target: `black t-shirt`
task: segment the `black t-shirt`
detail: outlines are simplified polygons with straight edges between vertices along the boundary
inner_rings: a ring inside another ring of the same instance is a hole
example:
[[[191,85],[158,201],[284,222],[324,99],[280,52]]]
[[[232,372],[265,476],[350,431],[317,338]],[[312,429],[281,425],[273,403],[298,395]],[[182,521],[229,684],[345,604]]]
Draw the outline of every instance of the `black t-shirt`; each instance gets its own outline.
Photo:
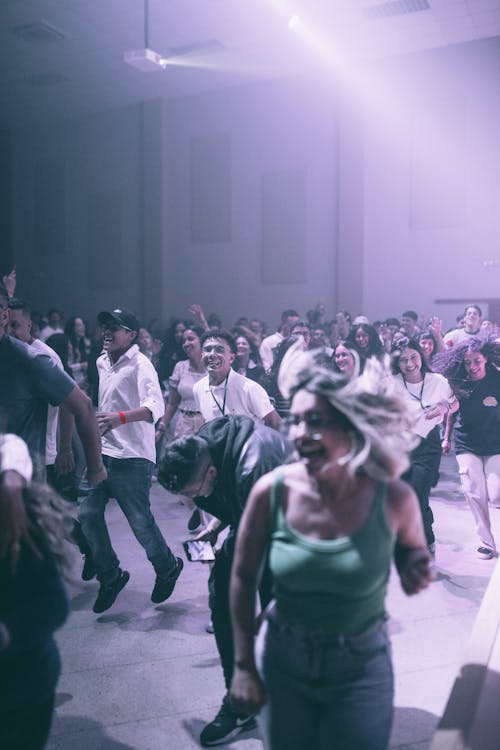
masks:
[[[481,456],[487,456],[500,454],[500,372],[490,369],[482,380],[476,382],[472,382],[469,396],[459,398],[460,407],[454,429],[455,449],[457,454],[470,453]]]
[[[48,404],[58,405],[67,398],[75,386],[74,382],[67,374],[60,370],[49,356],[37,352],[19,340],[5,335],[0,341],[0,426],[3,431],[16,434],[23,438],[35,463],[45,465],[45,442]]]

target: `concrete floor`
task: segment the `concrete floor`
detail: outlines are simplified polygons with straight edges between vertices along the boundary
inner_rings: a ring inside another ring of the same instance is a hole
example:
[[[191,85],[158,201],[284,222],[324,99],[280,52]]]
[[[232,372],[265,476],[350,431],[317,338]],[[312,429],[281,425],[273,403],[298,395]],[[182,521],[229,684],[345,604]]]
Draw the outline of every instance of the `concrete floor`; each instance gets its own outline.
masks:
[[[217,713],[224,690],[214,638],[204,631],[209,618],[207,602],[207,567],[187,561],[172,598],[165,605],[151,605],[150,597],[155,575],[140,546],[136,543],[118,507],[111,501],[107,515],[111,537],[123,565],[132,577],[112,608],[102,616],[93,615],[91,608],[98,590],[96,581],[85,584],[79,580],[80,565],[75,566],[75,579],[69,587],[72,614],[57,636],[62,658],[62,673],[57,692],[56,711],[47,750],[184,750],[199,747],[199,731]],[[454,457],[443,459],[441,480],[432,497],[437,540],[436,581],[418,597],[406,597],[401,591],[396,576],[392,575],[388,600],[396,677],[396,711],[391,746],[394,750],[424,750],[444,708],[495,560],[485,561],[475,558],[477,544],[471,515],[461,495]],[[151,501],[156,518],[173,551],[184,558],[181,542],[189,536],[185,528],[189,512],[159,486],[154,484]],[[260,750],[262,746],[255,729],[227,745],[245,750]],[[500,539],[500,510],[492,508],[492,526]]]

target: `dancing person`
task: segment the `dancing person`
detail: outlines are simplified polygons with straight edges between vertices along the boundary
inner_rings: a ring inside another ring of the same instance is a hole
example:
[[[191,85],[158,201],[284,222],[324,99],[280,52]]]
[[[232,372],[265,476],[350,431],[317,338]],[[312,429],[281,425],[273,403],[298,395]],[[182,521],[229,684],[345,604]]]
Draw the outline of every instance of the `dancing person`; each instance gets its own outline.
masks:
[[[420,347],[414,339],[404,338],[393,351],[392,361],[394,376],[402,397],[406,400],[414,421],[414,432],[419,442],[410,454],[410,467],[403,477],[414,489],[420,505],[427,544],[431,555],[435,554],[435,537],[433,529],[434,519],[429,499],[432,487],[437,483],[439,476],[439,468],[442,452],[441,447],[440,426],[448,415],[458,410],[458,402],[446,378],[430,370]]]
[[[237,354],[236,341],[229,332],[221,329],[214,329],[204,333],[201,339],[202,353],[202,361],[207,371],[207,375],[192,386],[197,407],[206,422],[219,416],[229,414],[244,414],[262,422],[268,426],[277,429],[281,420],[263,387],[256,382],[236,372],[231,368]]]
[[[87,335],[85,323],[81,317],[77,316],[72,316],[66,323],[64,330],[70,344],[68,362],[71,368],[73,377],[77,383],[84,391],[88,391],[87,371],[88,365],[88,359],[91,348],[91,342]]]
[[[290,326],[300,317],[295,309],[286,309],[281,313],[280,325],[279,329],[274,333],[264,338],[260,346],[259,352],[264,369],[268,374],[273,364],[276,349],[282,341],[290,335]]]
[[[193,386],[206,375],[206,369],[202,361],[201,338],[205,332],[203,328],[196,324],[189,325],[182,335],[182,346],[187,359],[182,360],[177,363],[169,380],[168,401],[165,408],[165,413],[158,423],[157,430],[164,433],[177,413],[173,437],[175,439],[185,435],[194,435],[204,423],[203,417],[197,406],[193,393]],[[192,512],[188,522],[188,531],[195,531],[203,521],[200,512],[190,497],[180,495],[180,498],[184,505]]]
[[[469,340],[473,337],[477,337],[481,330],[482,314],[481,308],[475,304],[470,304],[465,307],[463,315],[458,317],[457,322],[463,320],[463,325],[458,324],[458,327],[446,333],[444,337],[444,344],[445,348],[451,348],[465,341]]]
[[[82,497],[79,509],[79,518],[83,532],[90,546],[100,587],[93,609],[94,613],[102,613],[111,607],[129,579],[129,572],[121,569],[118,558],[112,547],[105,518],[105,509],[110,497],[115,497],[136,538],[143,548],[156,573],[156,578],[151,597],[151,602],[158,603],[170,598],[183,567],[183,561],[173,555],[156,523],[150,508],[149,493],[156,459],[155,446],[155,423],[164,415],[164,403],[156,371],[150,361],[140,352],[135,341],[140,327],[137,318],[131,313],[120,308],[99,313],[98,320],[103,329],[104,352],[97,361],[99,376],[99,409],[97,417],[101,434],[103,459],[107,472],[107,479]]]
[[[204,531],[195,538],[215,542],[219,533],[228,525],[229,531],[217,555],[209,577],[209,602],[216,642],[223,670],[225,685],[229,689],[233,672],[234,652],[229,607],[229,585],[236,531],[248,496],[257,479],[286,460],[291,452],[291,445],[277,432],[246,416],[229,415],[207,422],[195,436],[186,436],[172,442],[167,447],[158,472],[158,480],[168,491],[190,496],[195,500],[196,505],[214,516]],[[253,714],[233,710],[226,692],[219,711],[213,720],[201,732],[201,744],[205,746],[217,745],[227,741],[238,734],[255,726]],[[271,597],[271,583],[268,574],[264,574],[260,586],[261,606],[266,606]]]
[[[254,341],[241,327],[236,326],[232,332],[236,345],[237,354],[232,366],[235,371],[244,376],[262,385],[264,384],[265,374],[260,357],[259,351]]]
[[[304,366],[288,373],[289,389],[292,398],[289,428],[299,459],[266,475],[254,486],[240,521],[231,580],[231,607],[235,648],[235,665],[231,691],[234,707],[249,712],[261,711],[258,718],[266,750],[324,750],[333,747],[340,749],[386,750],[392,723],[394,685],[385,607],[388,580],[393,555],[404,592],[413,595],[429,584],[429,558],[414,490],[397,478],[407,466],[406,452],[411,442],[408,413],[402,400],[393,393],[379,363],[369,362],[363,375],[349,381],[328,370]],[[266,611],[254,650],[255,593],[262,563],[268,557],[273,578],[275,598]]]
[[[496,335],[488,338],[473,338],[463,342],[435,357],[435,368],[449,379],[458,397],[459,406],[454,425],[450,422],[447,427],[443,442],[444,453],[451,449],[450,436],[452,426],[454,448],[458,464],[462,489],[473,515],[480,543],[476,553],[480,559],[491,559],[496,553],[496,543],[492,532],[489,511],[489,503],[500,507],[500,343]]]

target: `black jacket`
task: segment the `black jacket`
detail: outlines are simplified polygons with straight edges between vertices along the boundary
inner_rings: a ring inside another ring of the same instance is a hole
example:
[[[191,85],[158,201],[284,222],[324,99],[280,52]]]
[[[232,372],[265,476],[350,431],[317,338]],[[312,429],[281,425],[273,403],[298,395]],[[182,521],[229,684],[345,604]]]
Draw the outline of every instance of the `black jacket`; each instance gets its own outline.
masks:
[[[218,473],[216,484],[212,495],[206,498],[196,497],[196,505],[215,516],[233,529],[237,527],[244,507],[253,486],[260,477],[287,461],[293,452],[293,445],[276,431],[246,416],[238,415],[227,415],[210,421],[201,427],[197,434],[207,442],[213,461]]]

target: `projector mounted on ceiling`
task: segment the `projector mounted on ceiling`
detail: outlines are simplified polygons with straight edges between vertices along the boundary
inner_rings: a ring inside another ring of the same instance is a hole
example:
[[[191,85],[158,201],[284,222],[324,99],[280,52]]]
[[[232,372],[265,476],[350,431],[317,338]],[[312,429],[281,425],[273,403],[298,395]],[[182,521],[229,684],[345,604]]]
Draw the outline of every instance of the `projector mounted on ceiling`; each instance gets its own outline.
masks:
[[[124,53],[124,62],[137,69],[143,72],[152,72],[166,69],[167,64],[167,60],[160,54],[148,48],[143,49],[128,51]]]

